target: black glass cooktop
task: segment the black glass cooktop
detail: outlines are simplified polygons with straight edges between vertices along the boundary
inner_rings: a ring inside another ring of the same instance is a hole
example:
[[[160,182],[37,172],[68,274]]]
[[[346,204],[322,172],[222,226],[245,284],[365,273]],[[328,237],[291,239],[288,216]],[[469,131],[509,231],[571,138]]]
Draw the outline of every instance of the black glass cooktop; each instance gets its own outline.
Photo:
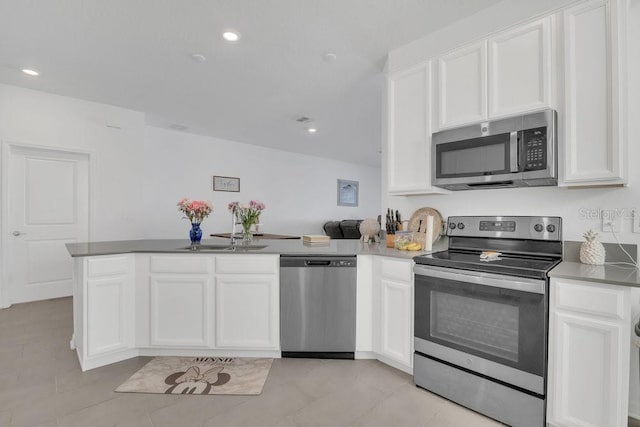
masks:
[[[488,261],[480,259],[481,251],[448,250],[415,257],[414,261],[419,264],[483,272],[523,277],[538,278],[545,278],[548,271],[560,262],[560,258],[539,256],[530,256],[503,254],[499,258]]]

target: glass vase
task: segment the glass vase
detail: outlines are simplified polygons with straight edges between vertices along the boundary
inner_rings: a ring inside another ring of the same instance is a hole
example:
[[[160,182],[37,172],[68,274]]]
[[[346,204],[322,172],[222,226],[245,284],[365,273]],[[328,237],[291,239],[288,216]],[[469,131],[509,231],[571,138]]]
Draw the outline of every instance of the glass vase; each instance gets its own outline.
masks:
[[[202,231],[200,227],[200,223],[193,222],[191,225],[191,229],[189,233],[191,244],[194,245],[200,244],[202,236]]]
[[[242,240],[243,244],[248,244],[252,242],[253,238],[253,234],[251,230],[251,228],[252,224],[243,224],[243,229]]]

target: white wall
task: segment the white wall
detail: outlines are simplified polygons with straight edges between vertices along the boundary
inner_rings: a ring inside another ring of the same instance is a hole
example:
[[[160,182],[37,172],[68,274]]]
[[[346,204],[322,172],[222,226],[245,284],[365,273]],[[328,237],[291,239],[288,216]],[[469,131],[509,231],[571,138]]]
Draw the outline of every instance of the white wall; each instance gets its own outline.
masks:
[[[142,160],[142,141],[144,133],[144,114],[116,107],[0,84],[0,141],[4,142],[89,152],[93,162],[90,180],[91,200],[90,236],[92,240],[112,240],[143,237],[138,223],[139,213],[138,203],[142,196],[139,167]]]
[[[144,115],[138,112],[6,85],[0,84],[0,142],[70,150],[89,153],[91,166],[90,187],[91,191],[90,204],[91,210],[89,235],[92,240],[108,240],[143,237],[139,224],[138,203],[142,195],[138,165],[142,160],[142,140],[144,132]],[[8,266],[7,271],[0,271],[0,307],[9,303],[2,292],[6,285],[4,281],[11,273]],[[0,254],[4,254],[7,243],[6,239],[11,238],[7,232],[0,236]],[[11,225],[3,215],[0,219],[0,230]],[[5,196],[0,188],[0,205]],[[0,206],[1,211],[5,212],[5,206]],[[116,129],[107,125],[121,127]]]
[[[454,192],[446,195],[418,196],[387,196],[385,179],[383,182],[383,207],[398,208],[406,219],[418,208],[428,206],[439,210],[445,218],[450,215],[538,215],[561,216],[563,220],[563,236],[565,240],[583,240],[582,233],[590,228],[601,231],[601,221],[584,216],[585,209],[591,212],[601,210],[609,211],[624,210],[623,231],[617,234],[621,242],[640,244],[640,234],[631,233],[630,208],[640,208],[640,168],[637,163],[640,158],[640,145],[638,139],[640,132],[640,53],[640,0],[631,0],[628,27],[629,59],[628,63],[629,125],[629,186],[624,188],[572,189],[553,187],[549,188],[503,189]],[[502,2],[486,10],[391,52],[388,59],[387,70],[396,71],[436,56],[455,47],[561,6],[571,2],[565,1],[542,0],[534,2],[517,0]],[[630,413],[640,418],[640,382],[638,370],[638,348],[633,344],[631,357],[630,396]],[[640,291],[633,293],[635,321],[640,313]],[[602,241],[615,242],[612,233],[601,233]],[[383,177],[386,172],[383,160]]]
[[[208,199],[215,203],[215,211],[203,224],[204,233],[229,232],[231,218],[225,207],[229,201],[256,199],[266,202],[267,208],[261,217],[266,232],[298,234],[305,233],[321,233],[321,226],[326,220],[374,217],[380,212],[380,169],[248,145],[145,126],[144,113],[7,85],[0,84],[0,142],[88,152],[91,158],[90,186],[91,196],[90,239],[94,241],[151,238],[188,238],[188,223],[182,219],[175,205],[181,197]],[[336,206],[336,182],[338,178],[360,181],[360,205],[356,208]],[[212,175],[241,177],[241,193],[212,192]],[[1,292],[7,273],[0,270],[0,306],[6,303]],[[0,255],[3,250],[5,236],[0,236]],[[0,223],[1,230],[7,220],[2,216]],[[0,204],[4,196],[0,187]]]
[[[380,212],[380,169],[202,136],[147,126],[144,147],[144,229],[146,238],[188,238],[189,225],[177,210],[176,203],[183,197],[208,200],[214,203],[214,211],[202,224],[204,235],[231,231],[231,216],[227,209],[228,202],[235,201],[246,203],[252,199],[263,201],[267,207],[261,216],[264,232],[282,234],[322,233],[322,224],[329,220],[375,218]],[[337,178],[359,181],[359,207],[337,206]],[[212,191],[213,175],[240,177],[240,193]]]

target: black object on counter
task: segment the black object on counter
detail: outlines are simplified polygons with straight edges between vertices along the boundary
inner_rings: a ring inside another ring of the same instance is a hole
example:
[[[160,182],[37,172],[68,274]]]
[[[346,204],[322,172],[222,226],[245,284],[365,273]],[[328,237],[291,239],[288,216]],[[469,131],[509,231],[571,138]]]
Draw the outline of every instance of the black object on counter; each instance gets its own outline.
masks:
[[[325,234],[333,239],[359,239],[361,236],[359,229],[359,225],[363,220],[357,220],[329,221],[322,226]]]
[[[342,239],[343,237],[342,232],[339,221],[329,221],[324,224],[323,229],[326,235],[334,239]]]
[[[340,222],[340,227],[342,231],[343,238],[348,239],[359,239],[361,236],[359,229],[359,226],[362,220],[344,220]]]

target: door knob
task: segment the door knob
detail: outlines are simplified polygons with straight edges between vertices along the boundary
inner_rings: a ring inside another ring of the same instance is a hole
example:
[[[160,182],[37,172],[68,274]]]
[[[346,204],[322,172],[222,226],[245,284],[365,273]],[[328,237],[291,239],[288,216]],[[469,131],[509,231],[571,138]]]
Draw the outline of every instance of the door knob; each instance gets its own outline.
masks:
[[[23,233],[17,230],[12,232],[13,236],[18,236],[27,234],[28,233]]]

